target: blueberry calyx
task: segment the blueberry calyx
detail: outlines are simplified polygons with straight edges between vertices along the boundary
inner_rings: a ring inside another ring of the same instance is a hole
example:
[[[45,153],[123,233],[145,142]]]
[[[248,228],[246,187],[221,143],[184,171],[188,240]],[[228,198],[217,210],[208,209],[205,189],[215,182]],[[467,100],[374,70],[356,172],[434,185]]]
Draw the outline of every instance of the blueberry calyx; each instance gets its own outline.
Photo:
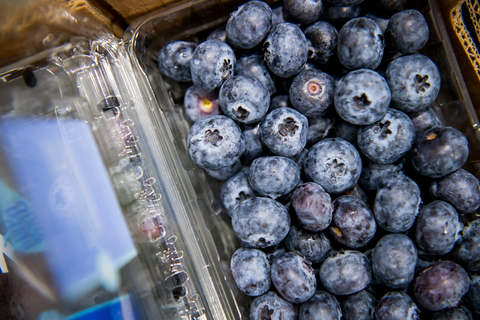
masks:
[[[291,117],[287,117],[282,124],[279,124],[279,131],[280,135],[285,136],[294,136],[296,131],[299,127],[296,123],[298,123]]]
[[[205,142],[208,143],[212,144],[213,146],[217,146],[220,141],[224,139],[223,138],[220,134],[219,130],[217,129],[216,129],[212,131],[211,130],[207,130],[205,133]]]
[[[391,124],[392,123],[388,120],[385,122],[381,122],[374,128],[374,132],[377,133],[379,133],[379,138],[382,139],[386,139],[390,133],[391,135],[392,133],[392,132],[389,128],[389,127]]]
[[[233,108],[232,107],[232,112],[235,116],[237,118],[240,120],[244,120],[247,119],[250,114],[250,112],[242,107],[243,106],[239,106],[236,110]]]
[[[321,93],[322,91],[322,86],[318,83],[313,81],[309,83],[308,84],[308,92],[312,95],[317,95]]]
[[[331,178],[335,180],[336,176],[340,176],[344,175],[346,168],[346,164],[342,161],[336,158],[332,159],[330,159],[326,161],[325,167],[326,167]]]
[[[232,72],[232,64],[230,59],[224,59],[224,60],[220,68],[220,72],[222,73],[222,77],[225,78],[227,78]]]
[[[271,316],[274,312],[275,311],[271,309],[267,306],[266,306],[262,309],[261,314],[261,319],[264,320],[271,320]]]
[[[371,102],[368,98],[365,93],[361,93],[363,94],[360,96],[355,96],[353,99],[355,107],[359,109],[362,109],[370,105],[371,103]]]
[[[238,196],[239,197],[236,197],[237,204],[242,202],[251,198],[251,195],[247,193],[247,194],[242,191],[241,191]]]
[[[269,41],[266,41],[263,46],[264,54],[264,59],[265,61],[268,60],[271,55],[271,52],[269,51],[270,43]]]
[[[428,82],[427,81],[429,77],[430,76],[426,75],[423,77],[419,74],[418,73],[415,77],[415,82],[414,86],[416,90],[417,94],[421,92],[423,93],[432,85]]]

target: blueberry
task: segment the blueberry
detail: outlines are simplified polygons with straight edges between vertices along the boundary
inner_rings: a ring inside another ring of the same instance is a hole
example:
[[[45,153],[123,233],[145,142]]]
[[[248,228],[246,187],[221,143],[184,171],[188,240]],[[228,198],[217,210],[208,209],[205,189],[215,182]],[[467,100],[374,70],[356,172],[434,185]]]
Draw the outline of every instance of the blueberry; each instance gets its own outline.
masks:
[[[320,16],[324,8],[321,0],[284,0],[284,8],[293,19],[301,23],[308,24],[315,22]]]
[[[367,257],[363,253],[356,251],[347,251],[338,253],[337,255],[327,258],[320,267],[319,274],[320,280],[323,286],[331,293],[337,295],[349,295],[360,291],[366,288],[371,281],[372,276],[370,263]]]
[[[342,317],[342,311],[340,305],[335,297],[329,293],[324,291],[317,291],[311,299],[303,303],[299,308],[299,320],[314,320],[318,319],[327,320],[340,320]]]
[[[232,217],[232,227],[237,237],[245,246],[249,246],[257,248],[261,248],[273,246],[279,243],[285,238],[289,231],[290,227],[290,217],[285,207],[278,202],[269,198],[257,197],[242,201],[234,210]]]
[[[384,37],[380,29],[373,19],[363,17],[352,19],[345,24],[340,30],[338,37],[337,55],[342,65],[346,68],[350,70],[365,68],[372,69],[377,68],[382,60],[385,46]]]
[[[420,320],[420,311],[419,309],[410,296],[403,292],[397,291],[393,291],[385,294],[380,300],[375,311],[375,320]]]
[[[429,130],[418,136],[411,150],[410,156],[414,167],[420,174],[434,178],[439,178],[451,173],[461,168],[467,160],[469,151],[467,138],[461,132],[454,128],[450,127],[437,127]]]
[[[359,148],[364,155],[371,161],[382,164],[391,164],[395,162],[405,155],[411,148],[415,140],[415,129],[412,121],[404,112],[389,108],[384,117],[376,122],[368,126],[364,126],[359,129],[357,139]]]
[[[377,0],[376,2],[379,4],[380,8],[388,12],[395,12],[399,11],[404,10],[406,4],[408,0]]]
[[[285,247],[284,242],[282,242],[274,246],[265,248],[263,250],[266,254],[267,258],[269,261],[270,265],[272,265],[275,260],[281,255],[286,252],[286,248]]]
[[[221,115],[209,116],[194,123],[191,128],[187,138],[188,150],[191,159],[199,166],[206,169],[216,170],[225,167],[233,165],[245,151],[245,143],[243,135],[240,129],[233,120]]]
[[[221,196],[222,202],[228,214],[232,216],[233,212],[239,203],[244,201],[255,197],[256,193],[250,186],[248,182],[248,169],[244,169],[239,172],[229,179],[223,184],[221,192]]]
[[[480,271],[480,220],[473,220],[468,226],[463,229],[462,234],[462,238],[457,242],[453,251],[453,255],[454,259],[468,271],[472,272],[476,272]]]
[[[385,34],[387,43],[394,49],[404,54],[410,54],[422,48],[427,43],[429,36],[429,30],[428,25],[423,15],[419,11],[411,9],[413,10],[404,10],[393,15],[389,20]]]
[[[269,112],[276,109],[284,107],[290,107],[289,96],[287,95],[278,95],[274,97],[273,97],[270,102]]]
[[[404,173],[404,158],[392,164],[379,164],[369,161],[364,161],[361,176],[359,182],[364,189],[368,191],[376,191],[380,185],[382,179],[387,176],[391,174],[400,173]]]
[[[371,13],[367,13],[365,16],[374,20],[379,27],[383,34],[385,34],[385,31],[387,27],[389,20],[375,15]]]
[[[259,296],[267,292],[271,286],[270,271],[270,264],[265,253],[257,249],[239,248],[241,249],[236,250],[231,259],[231,264],[230,264],[233,277],[238,288],[244,293],[250,296]]]
[[[412,227],[419,212],[419,206],[421,202],[420,190],[415,181],[403,174],[399,173],[397,174],[391,174],[382,179],[379,185],[376,196],[374,207],[374,212],[376,220],[379,226],[390,232],[397,233],[405,232]]]
[[[273,263],[271,269],[271,275],[272,283],[283,298],[292,303],[302,303],[308,300],[314,295],[316,287],[316,279],[313,270],[308,261],[293,252],[288,252],[279,256]]]
[[[217,180],[223,181],[228,179],[232,177],[234,175],[241,170],[242,166],[241,160],[237,160],[233,165],[225,167],[215,170],[205,169],[205,170],[208,174],[208,175]]]
[[[310,150],[304,164],[304,168],[305,172],[312,181],[317,183],[330,193],[341,193],[353,187],[358,182],[361,172],[362,163],[358,151],[348,141],[338,138],[326,138],[313,146]]]
[[[334,94],[334,82],[332,77],[326,73],[315,69],[313,70],[304,70],[295,77],[289,89],[289,97],[292,104],[296,109],[308,117],[314,117],[323,116],[331,105],[333,104]]]
[[[325,21],[318,21],[313,24],[306,29],[305,30],[305,35],[307,39],[309,44],[309,48],[310,52],[309,59],[316,63],[324,65],[326,64],[335,56],[337,47],[338,36],[338,32],[336,28],[331,24]]]
[[[296,163],[289,158],[277,156],[271,156],[267,157],[261,157],[254,160],[250,167],[249,176],[249,182],[252,188],[262,195],[264,196],[268,196],[274,199],[280,196],[288,194],[291,191],[296,187],[300,179],[300,171]]]
[[[469,213],[477,210],[480,205],[480,181],[475,176],[463,169],[460,169],[439,179],[433,181],[430,190],[431,194],[435,197],[446,201],[452,204],[459,212]]]
[[[480,276],[475,274],[474,274],[472,275],[471,276],[471,282],[469,290],[466,295],[462,299],[468,307],[473,313],[477,319],[479,315],[480,317]]]
[[[190,62],[194,51],[197,46],[197,44],[193,42],[181,41],[174,41],[161,48],[158,54],[158,65],[161,73],[166,76],[176,81],[180,81],[184,82],[191,81]]]
[[[372,266],[373,274],[378,282],[386,286],[393,288],[406,288],[413,279],[418,256],[417,255],[417,250],[413,242],[408,236],[401,234],[389,234],[379,240],[372,252]]]
[[[414,295],[417,302],[426,309],[434,311],[438,311],[448,307],[455,307],[461,299],[467,292],[469,288],[470,279],[466,271],[457,264],[450,261],[440,261],[425,269],[417,276],[413,284]]]
[[[348,195],[353,196],[359,199],[365,203],[368,203],[368,197],[366,193],[361,188],[357,183],[355,186],[341,194],[344,195]]]
[[[359,16],[361,12],[361,5],[353,5],[351,6],[340,7],[334,6],[330,6],[325,8],[324,12],[320,15],[320,20],[326,20],[336,24],[341,24]]]
[[[271,75],[268,69],[263,61],[263,56],[258,54],[254,54],[252,55],[244,56],[237,59],[235,70],[236,74],[241,75],[259,80],[269,92],[271,96],[276,93],[275,81],[275,77]]]
[[[272,27],[277,25],[278,24],[287,22],[287,19],[288,13],[285,11],[283,6],[279,6],[273,9],[272,10]]]
[[[287,157],[292,157],[299,153],[305,146],[307,141],[308,123],[308,119],[302,114],[295,109],[282,107],[269,112],[265,118],[261,126],[261,138],[263,143],[275,154]]]
[[[463,224],[459,222],[459,216],[453,206],[441,200],[437,200],[421,208],[417,219],[417,223],[415,237],[418,247],[428,254],[437,255],[442,255],[451,251],[455,243],[460,238],[459,234],[463,228]]]
[[[375,302],[376,302],[375,298],[372,294],[365,290],[355,294],[348,297],[342,304],[342,310],[343,320],[374,320]]]
[[[220,105],[224,114],[234,120],[242,123],[249,124],[260,121],[268,111],[270,100],[269,92],[261,82],[257,79],[239,75],[226,80],[220,88],[219,97]]]
[[[190,61],[190,67],[192,80],[195,86],[207,91],[213,91],[214,89],[219,88],[225,80],[233,76],[236,60],[233,50],[224,42],[216,39],[206,40],[197,46]]]
[[[347,195],[337,198],[333,203],[334,207],[333,218],[332,222],[329,228],[331,236],[342,244],[351,248],[359,248],[364,246],[374,237],[376,230],[376,225],[373,213],[371,211],[364,202],[356,197]]]
[[[206,91],[197,87],[193,85],[186,90],[184,98],[184,109],[187,116],[191,121],[195,122],[208,116],[213,115],[217,115],[221,114],[220,106],[218,100],[218,91]]]
[[[330,196],[321,186],[313,182],[308,182],[297,187],[292,196],[291,202],[301,226],[307,230],[315,232],[321,231],[327,228],[330,224],[332,219],[333,207]]]
[[[307,145],[309,146],[314,144],[325,138],[329,134],[333,127],[335,122],[335,118],[325,117],[317,117],[308,119],[309,125],[307,133]]]
[[[332,6],[343,7],[357,5],[363,2],[365,0],[327,0]]]
[[[225,29],[223,28],[216,28],[211,34],[207,36],[207,40],[217,39],[218,40],[225,42],[227,42],[227,38]]]
[[[250,49],[262,42],[272,27],[272,11],[268,4],[262,1],[249,1],[232,13],[226,25],[226,33],[228,41],[235,47],[243,49]]]
[[[470,311],[464,306],[461,306],[453,308],[437,312],[432,316],[432,320],[473,320],[473,317]]]
[[[308,58],[308,46],[306,38],[304,34],[299,27],[291,23],[281,23],[272,28],[263,45],[264,53],[264,59],[269,69],[277,76],[287,78],[297,74],[300,72],[306,63]]]
[[[374,71],[365,69],[361,69],[349,73],[339,81],[335,89],[334,102],[336,110],[340,117],[351,124],[358,125],[367,125],[372,124],[382,119],[387,112],[391,98],[390,90],[387,83],[384,78]]]
[[[266,294],[256,298],[252,303],[250,307],[250,320],[297,320],[298,314],[298,307],[280,297],[277,293],[273,292],[268,292]]]
[[[402,56],[392,61],[387,67],[385,76],[392,94],[392,106],[395,108],[405,112],[416,112],[427,108],[436,98],[440,90],[441,78],[438,68],[430,58],[420,54],[414,54],[412,55]]]
[[[323,233],[317,233],[311,232],[299,227],[292,226],[285,240],[285,244],[288,251],[294,252],[305,258],[312,263],[319,263],[324,260],[331,249],[330,241],[326,237]]]
[[[415,127],[415,132],[417,136],[430,129],[442,126],[442,122],[440,120],[437,114],[432,107],[431,107],[421,111],[409,114],[410,117]]]
[[[333,132],[333,136],[336,137],[343,139],[349,142],[356,147],[357,147],[357,138],[358,130],[360,127],[347,122],[342,119],[338,117],[335,121],[334,131]]]
[[[255,159],[261,156],[266,154],[268,150],[264,145],[261,140],[261,123],[255,123],[257,124],[246,125],[244,126],[243,133],[245,140],[245,152],[242,157],[249,163]]]

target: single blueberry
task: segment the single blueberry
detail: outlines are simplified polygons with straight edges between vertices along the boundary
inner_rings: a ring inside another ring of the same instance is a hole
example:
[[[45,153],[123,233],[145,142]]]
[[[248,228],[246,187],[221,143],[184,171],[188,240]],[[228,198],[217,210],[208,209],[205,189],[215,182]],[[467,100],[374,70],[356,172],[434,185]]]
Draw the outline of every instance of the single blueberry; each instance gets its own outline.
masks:
[[[336,110],[340,117],[351,124],[358,125],[370,125],[382,119],[387,112],[391,98],[390,90],[385,79],[376,72],[368,69],[363,69],[350,72],[339,81],[335,89],[334,102]]]
[[[305,30],[305,35],[308,41],[309,45],[309,59],[316,63],[324,65],[328,63],[330,59],[335,56],[337,48],[338,32],[336,28],[331,24],[325,21],[317,21],[306,29]]]
[[[379,283],[392,288],[401,288],[405,289],[413,279],[416,265],[418,257],[416,248],[413,242],[408,236],[401,234],[389,234],[380,239],[372,251],[372,267],[373,275]]]
[[[235,47],[243,49],[250,49],[262,42],[272,27],[272,11],[268,4],[262,1],[249,1],[232,13],[226,25],[226,33],[228,41]]]
[[[415,129],[412,121],[406,114],[398,110],[389,108],[384,117],[371,125],[361,127],[358,132],[357,140],[360,151],[371,161],[382,164],[391,164],[395,162],[405,155],[411,148],[415,141]]]
[[[375,303],[376,301],[375,297],[372,294],[365,290],[364,290],[348,297],[342,304],[342,310],[343,320],[374,320]]]
[[[446,201],[453,205],[458,211],[465,213],[469,213],[477,210],[480,205],[480,181],[473,175],[464,169],[460,169],[439,179],[433,181],[429,192],[435,197]]]
[[[461,132],[454,128],[450,127],[440,127],[430,129],[417,137],[416,141],[411,150],[410,157],[414,167],[420,174],[434,178],[439,178],[451,173],[461,168],[467,160],[469,154],[468,141],[466,137]]]
[[[340,195],[346,195],[353,196],[359,199],[365,203],[368,203],[368,197],[367,195],[359,185],[360,184],[356,184],[355,186],[348,190],[347,190]]]
[[[284,8],[283,6],[279,6],[273,9],[272,10],[272,27],[277,25],[278,24],[287,22],[288,18],[288,14]]]
[[[329,228],[330,233],[334,239],[342,244],[351,248],[359,248],[364,246],[374,237],[376,230],[376,223],[373,214],[366,204],[357,197],[347,195],[337,198],[333,203],[334,207],[332,223]]]
[[[365,0],[327,0],[332,6],[343,7],[355,5],[357,5],[363,2]]]
[[[261,122],[258,123],[244,126],[243,133],[245,140],[245,152],[243,155],[243,159],[247,162],[245,163],[250,163],[257,158],[264,155],[268,152],[268,148],[262,143],[261,138]]]
[[[316,117],[323,116],[331,105],[333,105],[334,94],[335,92],[333,78],[326,73],[316,69],[312,70],[305,70],[299,73],[294,79],[289,89],[289,97],[292,104],[295,108],[307,117]]]
[[[459,235],[463,228],[463,224],[459,222],[459,216],[454,207],[446,202],[439,200],[437,200],[421,208],[418,216],[415,236],[416,242],[419,248],[428,254],[437,255],[442,255],[451,251],[456,241],[461,237]]]
[[[271,247],[263,248],[263,252],[265,252],[268,260],[271,266],[275,260],[281,255],[286,252],[286,248],[285,247],[284,242],[280,242],[280,243],[276,245]]]
[[[266,294],[256,298],[253,301],[250,307],[250,320],[297,320],[298,314],[298,307],[280,297],[277,293],[273,292],[268,292]]]
[[[458,307],[444,310],[437,312],[432,316],[432,320],[473,320],[473,317],[471,313],[465,306],[461,305]]]
[[[360,5],[354,5],[350,6],[344,6],[340,7],[336,6],[327,6],[324,11],[320,16],[320,20],[324,20],[329,21],[337,25],[340,24],[340,25],[350,20],[358,17],[361,13],[362,9]]]
[[[215,39],[207,40],[197,46],[190,61],[190,68],[192,80],[195,86],[207,91],[212,91],[215,89],[220,87],[224,81],[233,76],[236,60],[233,50],[225,42]]]
[[[378,164],[374,162],[368,160],[363,162],[363,166],[361,176],[359,182],[362,187],[366,190],[370,192],[374,191],[376,192],[380,185],[382,179],[391,174],[402,173],[404,172],[404,164],[405,160],[403,158],[392,164]]]
[[[224,181],[230,178],[242,169],[242,164],[240,160],[237,160],[233,165],[225,167],[215,170],[205,169],[205,170],[208,174],[208,175],[217,180]]]
[[[187,138],[188,152],[191,159],[199,166],[206,169],[216,170],[225,167],[233,165],[245,151],[245,142],[241,130],[234,121],[222,115],[209,116],[194,123],[191,128]]]
[[[466,295],[462,299],[475,316],[477,319],[479,315],[480,317],[480,275],[475,274],[471,274],[471,282],[469,290]]]
[[[316,117],[308,119],[309,125],[307,135],[307,146],[313,145],[326,137],[330,132],[334,126],[335,118],[329,117]]]
[[[206,91],[193,85],[186,90],[184,98],[184,107],[185,113],[189,119],[193,122],[197,121],[211,115],[217,115],[221,114],[221,111],[218,99],[218,91]]]
[[[252,54],[254,55],[249,55],[238,58],[235,68],[236,75],[241,75],[259,80],[269,92],[271,96],[276,93],[275,80],[275,76],[271,75],[267,67],[263,61],[263,56],[258,54]]]
[[[207,40],[217,39],[218,40],[225,42],[227,42],[227,38],[225,29],[222,27],[214,30],[211,34],[207,36]]]
[[[380,6],[380,10],[381,9],[388,12],[397,12],[403,10],[404,10],[408,0],[377,0],[376,3]]]
[[[270,264],[265,253],[257,249],[239,248],[241,249],[236,250],[231,259],[231,263],[230,264],[233,277],[238,288],[244,293],[250,296],[259,296],[265,293],[269,290],[271,285],[270,272]]]
[[[340,61],[343,66],[350,70],[365,68],[374,69],[378,67],[382,61],[385,45],[383,34],[373,19],[363,17],[351,19],[340,30],[338,36],[337,54]]]
[[[257,79],[239,75],[226,80],[220,88],[219,97],[220,105],[224,114],[234,120],[242,123],[249,124],[260,121],[264,117],[268,110],[270,101],[270,96],[268,91],[262,83]]]
[[[347,295],[359,292],[367,287],[370,283],[372,278],[371,267],[369,260],[363,253],[356,251],[351,251],[347,250],[339,253],[334,256],[327,258],[320,267],[319,274],[320,280],[325,289],[326,289],[331,293],[337,295]]]
[[[279,108],[286,107],[291,107],[288,95],[282,95],[277,95],[271,99],[270,103],[269,112]]]
[[[333,132],[333,136],[336,137],[343,139],[351,143],[353,146],[358,147],[357,144],[357,138],[359,126],[357,126],[345,121],[339,117],[338,116],[335,120],[335,124]]]
[[[310,300],[303,303],[299,308],[299,320],[314,320],[318,319],[327,320],[340,320],[342,317],[342,311],[339,303],[335,297],[329,293],[324,291],[317,291]]]
[[[300,171],[296,163],[289,158],[277,156],[271,156],[267,157],[261,157],[254,160],[250,167],[249,176],[249,182],[252,188],[262,195],[264,196],[268,196],[274,199],[287,194],[296,187],[300,179]]]
[[[428,25],[423,15],[417,10],[410,9],[399,12],[393,15],[389,20],[385,34],[387,43],[394,49],[404,54],[410,54],[415,52],[422,48],[427,43],[429,36],[429,30]]]
[[[385,34],[385,31],[387,27],[389,20],[375,15],[371,13],[367,13],[365,16],[374,20],[379,27],[383,34]]]
[[[316,233],[308,231],[300,227],[292,226],[285,240],[285,244],[288,251],[294,252],[305,258],[312,263],[319,263],[324,260],[331,249],[331,245],[329,240],[322,232]]]
[[[390,232],[397,233],[405,232],[412,227],[419,212],[419,206],[421,202],[420,190],[415,181],[401,173],[396,174],[391,174],[381,179],[377,192],[374,207],[374,212],[377,223],[382,228]]]
[[[169,43],[161,48],[158,54],[158,65],[161,73],[166,76],[176,81],[186,82],[191,81],[190,62],[197,44],[193,42],[181,41],[176,41]]]
[[[470,279],[467,272],[460,266],[450,261],[440,261],[425,269],[417,276],[413,284],[413,290],[416,301],[425,308],[432,311],[438,311],[450,307],[455,307],[469,289]]]
[[[315,22],[320,16],[324,9],[323,4],[321,0],[284,0],[284,8],[293,19],[301,23],[308,24]]]
[[[331,223],[333,211],[333,207],[330,196],[321,186],[313,182],[308,182],[297,187],[292,196],[291,202],[301,226],[307,230],[315,232],[321,231],[327,228]]]
[[[453,250],[453,255],[454,259],[468,271],[472,272],[476,272],[480,271],[480,220],[475,220],[470,222],[468,226],[463,229],[462,233],[462,237],[456,244]]]
[[[308,59],[308,46],[306,37],[299,27],[291,23],[280,23],[271,29],[263,45],[264,55],[264,59],[269,69],[276,75],[280,77],[287,78],[297,74],[302,70]]]
[[[271,269],[271,275],[272,283],[283,298],[292,303],[302,303],[308,300],[314,295],[316,288],[316,280],[314,271],[310,265],[310,263],[300,256],[292,252],[286,252],[278,257],[273,263]]]
[[[424,110],[416,112],[409,114],[409,118],[410,117],[415,127],[415,132],[417,136],[430,129],[442,126],[442,123],[434,109],[431,107]]]
[[[362,165],[361,159],[357,150],[348,141],[338,138],[327,138],[315,144],[309,151],[307,158],[304,163],[304,170],[307,175],[312,181],[317,183],[330,193],[341,193],[353,187],[358,181],[360,177]]]
[[[232,227],[237,237],[245,246],[249,246],[257,248],[261,248],[273,246],[279,243],[285,238],[289,231],[290,227],[290,217],[285,207],[278,202],[270,198],[256,197],[241,202],[234,210],[232,217]]]
[[[420,320],[420,310],[410,296],[403,292],[399,291],[393,291],[385,294],[380,300],[375,311],[375,320]]]
[[[238,204],[244,201],[255,197],[256,193],[250,186],[248,182],[248,169],[244,169],[239,172],[225,182],[222,187],[220,196],[223,204],[229,216],[232,216],[234,211]]]
[[[414,54],[412,55],[402,56],[392,61],[387,67],[385,76],[391,91],[392,106],[395,108],[405,112],[416,112],[426,108],[435,100],[438,95],[440,90],[441,80],[440,73],[435,63],[429,58],[420,54]]]
[[[261,137],[262,141],[273,153],[281,156],[290,157],[294,156],[302,151],[305,146],[307,141],[308,123],[308,119],[301,113],[294,109],[286,107],[282,107],[269,112],[262,123],[261,128]]]

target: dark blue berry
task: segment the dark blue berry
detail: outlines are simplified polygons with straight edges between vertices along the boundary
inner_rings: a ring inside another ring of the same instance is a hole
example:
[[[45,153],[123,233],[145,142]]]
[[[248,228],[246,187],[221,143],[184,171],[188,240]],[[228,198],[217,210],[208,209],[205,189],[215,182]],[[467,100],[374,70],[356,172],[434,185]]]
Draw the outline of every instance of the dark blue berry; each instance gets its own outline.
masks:
[[[330,131],[334,126],[335,118],[325,117],[316,117],[314,118],[308,118],[309,124],[307,135],[307,145],[312,145],[318,142],[326,137],[330,132]]]
[[[276,109],[284,107],[291,107],[289,100],[289,96],[287,95],[278,95],[274,97],[273,97],[270,102],[269,112]]]
[[[415,127],[415,132],[417,136],[430,129],[442,126],[442,123],[434,109],[431,106],[430,108],[417,112],[409,114],[410,117]]]
[[[475,316],[477,319],[480,315],[480,276],[472,273],[471,277],[471,281],[469,290],[466,295],[462,299]]]
[[[393,15],[389,20],[385,34],[387,43],[394,49],[404,54],[410,54],[415,52],[422,48],[427,43],[429,36],[429,30],[428,25],[423,15],[418,10],[404,10]]]
[[[252,303],[250,307],[250,320],[265,320],[269,319],[274,320],[297,320],[298,314],[298,307],[280,297],[277,293],[273,292],[268,292],[266,294],[256,298]]]
[[[233,212],[237,206],[239,204],[244,201],[255,197],[256,193],[250,186],[248,182],[248,169],[244,169],[239,172],[225,182],[223,186],[222,185],[221,196],[222,202],[228,214],[232,216]]]
[[[376,191],[380,185],[382,179],[391,174],[400,173],[404,172],[404,161],[406,160],[402,159],[392,164],[378,164],[368,160],[363,162],[363,166],[361,176],[359,182],[362,187],[369,192]]]
[[[218,100],[218,91],[206,91],[193,85],[186,90],[184,98],[184,107],[185,113],[189,119],[193,122],[197,121],[211,115],[217,115],[221,114],[220,106]]]
[[[262,1],[249,1],[232,13],[226,25],[226,33],[228,41],[235,47],[243,49],[250,49],[262,42],[272,27],[272,11],[268,4]]]
[[[237,61],[235,69],[236,74],[241,75],[259,80],[269,92],[271,96],[276,93],[275,80],[275,76],[271,75],[267,67],[263,61],[263,56],[258,54],[254,54],[252,55],[240,57]]]
[[[336,28],[331,24],[325,21],[318,21],[308,27],[305,31],[305,35],[307,38],[309,45],[310,54],[309,55],[309,59],[314,62],[320,64],[324,65],[328,63],[332,57],[336,54],[338,37],[338,32]]]
[[[376,301],[375,297],[372,294],[365,290],[355,294],[348,297],[342,304],[342,310],[343,320],[374,320],[375,303]]]
[[[384,35],[388,24],[389,20],[375,15],[371,13],[367,13],[365,16],[374,20]]]
[[[301,23],[308,24],[315,22],[323,11],[324,8],[321,0],[284,0],[284,8],[293,19]]]
[[[245,139],[245,152],[242,157],[249,163],[259,157],[266,154],[268,150],[262,142],[261,139],[261,123],[256,123],[258,124],[245,125],[243,130],[243,134]]]
[[[305,258],[312,263],[319,263],[324,260],[331,249],[330,241],[326,237],[323,233],[319,232],[319,233],[310,232],[302,228],[298,227],[292,226],[285,240],[285,243],[287,250],[294,252]]]
[[[314,295],[316,288],[316,280],[314,271],[310,265],[310,263],[300,256],[292,252],[288,252],[279,256],[273,263],[271,269],[271,273],[272,283],[283,298],[293,303],[302,303],[308,300]]]
[[[319,319],[326,320],[340,320],[342,317],[342,311],[340,305],[335,297],[329,293],[324,291],[317,291],[311,299],[303,303],[299,308],[299,320],[315,320]]]
[[[362,3],[365,0],[327,0],[332,6],[341,7],[343,7],[355,5]]]
[[[265,253],[257,249],[239,248],[232,256],[230,265],[233,277],[238,288],[244,293],[250,296],[259,296],[265,293],[269,290],[271,285],[270,272],[270,264]]]
[[[225,42],[227,42],[227,38],[225,29],[222,27],[220,28],[218,28],[212,32],[208,37],[207,35],[207,40],[217,39],[218,40]]]
[[[209,116],[196,122],[191,128],[187,139],[188,147],[188,151],[191,159],[199,166],[206,169],[216,170],[225,167],[233,165],[245,151],[245,143],[243,135],[240,129],[233,120],[221,115]]]
[[[232,216],[232,227],[237,237],[245,246],[249,246],[257,248],[261,248],[273,246],[279,243],[285,238],[289,231],[290,227],[290,217],[285,207],[278,202],[270,198],[256,197],[241,202],[235,209]]]
[[[170,78],[176,81],[188,82],[192,80],[190,69],[190,61],[197,44],[193,42],[180,41],[176,41],[168,44],[161,48],[158,54],[158,65],[161,73]]]
[[[420,310],[410,296],[403,292],[399,291],[392,291],[394,292],[389,292],[382,297],[379,302],[375,311],[375,320],[420,320]]]
[[[332,219],[333,207],[330,196],[321,186],[313,182],[308,182],[297,187],[292,196],[291,202],[301,226],[307,230],[315,232],[321,231],[327,228],[330,224]]]
[[[467,226],[463,229],[462,233],[462,237],[456,244],[453,250],[453,256],[456,262],[463,266],[466,270],[472,272],[476,272],[480,271],[480,220],[474,220]]]
[[[342,24],[350,20],[359,16],[362,10],[360,5],[354,5],[350,6],[340,7],[334,6],[330,6],[326,7],[324,11],[320,17],[320,20],[324,20],[329,21],[335,24]]]
[[[228,179],[241,170],[242,166],[241,160],[237,160],[233,165],[225,167],[215,170],[205,169],[205,170],[208,174],[208,175],[217,180],[223,181]]]
[[[331,293],[337,295],[349,295],[360,291],[366,288],[370,283],[372,278],[370,261],[363,253],[356,251],[348,251],[338,253],[334,256],[327,258],[320,267],[319,274],[320,280],[325,289],[326,289]]]
[[[471,313],[465,306],[461,305],[461,306],[437,312],[432,316],[432,320],[473,320],[473,317]]]

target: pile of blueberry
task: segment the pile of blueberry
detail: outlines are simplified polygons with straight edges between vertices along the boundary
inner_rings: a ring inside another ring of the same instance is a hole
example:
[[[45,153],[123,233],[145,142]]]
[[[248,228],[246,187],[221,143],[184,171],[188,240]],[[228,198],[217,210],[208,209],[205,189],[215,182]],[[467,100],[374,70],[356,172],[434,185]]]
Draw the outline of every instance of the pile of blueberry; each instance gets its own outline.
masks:
[[[441,81],[439,69],[429,57],[417,53],[429,40],[429,26],[418,10],[404,9],[404,0],[334,0],[284,0],[283,6],[272,9],[264,1],[249,1],[231,14],[225,27],[214,31],[201,43],[174,41],[164,46],[158,54],[159,70],[168,78],[191,85],[184,96],[184,112],[192,124],[187,140],[188,152],[193,162],[215,179],[224,181],[220,196],[231,221],[233,229],[242,246],[231,257],[231,271],[238,289],[253,299],[250,309],[250,320],[287,319],[472,319],[480,316],[480,258],[480,220],[466,221],[480,205],[480,182],[475,176],[463,169],[469,154],[468,140],[455,128],[444,126],[431,106],[439,94]]]

